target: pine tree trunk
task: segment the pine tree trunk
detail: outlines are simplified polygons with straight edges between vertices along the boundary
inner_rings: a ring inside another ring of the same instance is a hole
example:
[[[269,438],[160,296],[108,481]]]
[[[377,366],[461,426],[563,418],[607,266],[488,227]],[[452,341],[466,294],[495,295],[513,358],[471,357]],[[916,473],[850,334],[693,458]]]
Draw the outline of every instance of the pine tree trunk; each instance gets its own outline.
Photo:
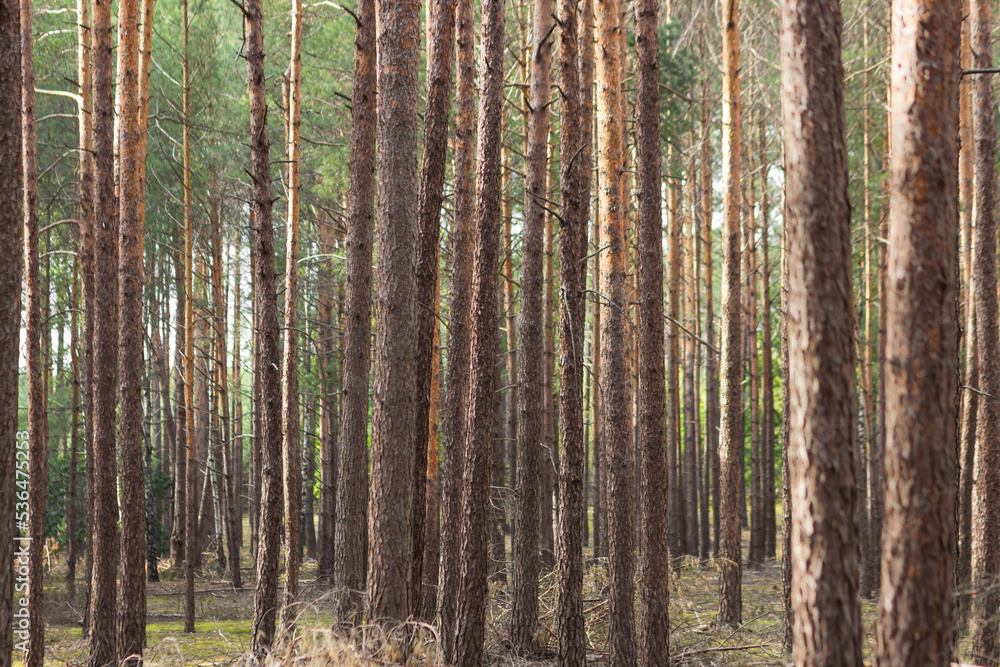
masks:
[[[23,261],[23,165],[21,123],[21,63],[20,12],[18,0],[4,0],[0,5],[0,89],[6,91],[0,98],[0,180],[4,185],[0,190],[0,313],[0,435],[0,629],[0,663],[12,664],[13,634],[9,629],[13,625],[15,530],[15,497],[17,440],[24,440],[25,433],[18,434],[18,381],[21,314],[21,293]]]
[[[770,167],[765,157],[766,134],[763,114],[761,120],[760,140],[761,164],[762,169],[760,182],[761,266],[760,285],[762,336],[762,353],[761,380],[763,405],[761,428],[762,435],[763,491],[765,534],[764,557],[772,560],[776,555],[776,509],[774,469],[775,450],[773,372],[771,301],[771,268],[769,234],[769,210],[770,198],[768,182]]]
[[[128,665],[140,666],[146,626],[146,524],[143,449],[144,436],[142,398],[143,362],[143,254],[144,242],[143,189],[140,147],[140,137],[144,134],[140,112],[139,53],[139,4],[137,0],[126,0],[119,5],[120,60],[119,85],[121,91],[120,146],[120,176],[119,301],[121,327],[119,334],[119,364],[121,487],[121,599],[118,609],[118,659]]]
[[[415,378],[412,360],[416,351],[415,272],[413,256],[416,251],[417,154],[419,21],[420,3],[416,0],[401,0],[397,3],[377,5],[378,82],[377,129],[379,150],[377,158],[378,218],[376,252],[376,321],[369,520],[368,589],[367,617],[369,621],[404,621],[412,611],[410,597],[413,551],[414,446],[412,440],[415,412]]]
[[[746,337],[747,369],[749,376],[749,404],[751,439],[751,463],[750,504],[751,508],[750,539],[747,562],[748,567],[758,567],[763,563],[765,546],[763,486],[762,481],[762,454],[760,384],[757,331],[758,319],[756,222],[755,217],[755,177],[751,176],[747,181],[745,190],[746,208],[744,219],[744,231],[745,235],[744,256],[746,315]],[[753,143],[751,139],[748,152],[753,152]],[[752,170],[760,166],[751,162]]]
[[[895,125],[892,138],[891,205],[888,272],[887,357],[892,360],[887,372],[886,521],[882,599],[896,601],[895,605],[880,605],[877,648],[879,665],[947,665],[951,664],[955,519],[957,330],[958,150],[957,144],[961,5],[925,0],[897,0],[893,8],[892,104]]]
[[[474,94],[475,77],[473,7],[472,0],[459,0],[456,6],[457,65],[454,166],[455,184],[451,255],[452,263],[450,316],[448,330],[448,362],[445,373],[445,396],[442,412],[441,510],[440,554],[439,563],[426,562],[428,567],[438,567],[437,613],[444,658],[450,664],[454,661],[455,619],[460,570],[459,553],[459,521],[461,508],[462,460],[466,437],[466,421],[469,374],[469,326],[472,277],[472,248],[476,210],[474,164],[476,104]],[[435,602],[425,598],[424,618],[431,618]],[[505,280],[505,290],[512,284]],[[505,272],[510,267],[508,257]]]
[[[347,285],[344,328],[343,409],[342,427],[338,455],[339,469],[336,500],[338,514],[334,542],[334,586],[345,590],[339,602],[335,620],[353,624],[362,608],[361,592],[365,590],[368,543],[368,487],[367,483],[369,378],[371,351],[371,301],[375,174],[375,107],[376,85],[375,58],[375,0],[359,0],[355,44],[354,81],[351,108],[350,166],[347,205],[346,274],[349,278]]]
[[[740,227],[742,164],[742,115],[740,105],[738,0],[723,0],[722,12],[724,25],[722,119],[723,167],[725,186],[723,241],[722,341],[721,350],[722,364],[719,456],[721,469],[717,513],[721,516],[718,554],[720,559],[720,605],[718,622],[735,627],[742,623],[742,553],[740,522],[741,491],[743,487],[742,464],[744,458],[742,392],[742,327],[740,269],[741,231]]]
[[[540,449],[545,436],[543,415],[544,397],[543,265],[547,161],[553,14],[553,0],[534,0],[533,46],[530,54],[531,74],[525,158],[524,222],[522,239],[521,300],[518,326],[519,362],[517,368],[518,399],[517,466],[513,552],[513,593],[511,617],[511,640],[514,652],[524,657],[535,654],[534,636],[538,623],[539,538],[541,527],[543,466],[546,459]]]
[[[441,208],[443,197],[448,137],[454,44],[455,0],[438,0],[428,4],[427,99],[424,116],[423,150],[420,174],[416,238],[416,306],[414,312],[414,324],[416,332],[415,383],[417,397],[413,447],[414,451],[412,536],[413,543],[412,570],[410,582],[410,614],[421,617],[424,573],[432,569],[432,564],[424,562],[426,474],[430,423],[429,416],[432,387],[434,331],[437,325],[438,282]]]
[[[696,286],[695,279],[695,251],[697,222],[692,210],[692,216],[684,216],[684,228],[681,232],[682,236],[683,256],[680,269],[683,275],[684,303],[683,322],[687,330],[683,336],[683,369],[684,481],[686,521],[686,552],[696,558],[699,554],[700,538],[698,514],[699,507],[698,464],[698,432],[697,397],[695,383],[696,371],[695,358],[696,342],[693,335],[696,330],[697,314],[695,299]],[[696,179],[693,170],[693,160],[687,160],[687,175],[684,187],[687,192],[686,200],[693,205],[693,185]],[[691,143],[689,138],[685,143],[690,147]]]
[[[972,84],[972,98],[975,199],[973,287],[979,375],[979,390],[988,396],[1000,396],[1000,363],[997,346],[989,343],[998,339],[997,303],[996,140],[993,81],[989,75],[975,75]],[[974,663],[1000,665],[1000,633],[995,618],[1000,609],[1000,591],[990,584],[1000,569],[1000,404],[995,400],[980,400],[978,406],[976,449],[974,463],[971,570],[974,589],[971,612],[972,630],[972,655]],[[971,0],[970,15],[973,68],[988,69],[993,67],[990,33],[992,24],[992,3],[982,0]]]
[[[782,455],[781,460],[782,499],[781,563],[783,648],[784,652],[791,653],[793,644],[794,612],[792,605],[792,566],[791,545],[792,523],[792,502],[789,465],[790,410],[784,408],[782,418]],[[782,406],[790,405],[791,392],[789,368],[788,310],[789,304],[788,273],[788,224],[782,225],[781,283],[781,300],[782,310],[786,315],[781,318],[781,368]]]
[[[440,372],[441,368],[440,345],[440,328],[437,309],[440,295],[436,292],[434,296],[435,316],[433,331],[429,411],[427,416],[428,426],[428,438],[425,444],[426,452],[426,468],[425,472],[427,483],[423,499],[414,496],[414,503],[422,503],[425,509],[424,531],[421,558],[426,564],[420,589],[421,606],[414,615],[431,623],[434,618],[434,604],[430,604],[430,614],[423,615],[429,603],[436,602],[439,558],[440,472]]]
[[[291,53],[288,79],[286,142],[287,171],[286,262],[284,293],[284,345],[282,353],[282,368],[281,423],[284,524],[285,539],[284,544],[285,575],[280,622],[282,635],[290,637],[294,630],[295,604],[299,590],[299,573],[301,566],[302,447],[299,430],[298,334],[298,260],[299,232],[300,158],[299,141],[301,94],[302,11],[301,0],[292,0]]]
[[[504,12],[502,0],[483,0],[482,17],[480,104],[478,127],[476,186],[476,216],[471,303],[471,370],[468,413],[468,435],[463,451],[463,484],[460,537],[460,588],[458,593],[455,632],[455,665],[479,665],[483,660],[487,593],[487,530],[490,508],[485,500],[489,495],[491,447],[480,445],[491,439],[494,407],[495,359],[498,338],[496,272],[498,257],[502,206],[501,179],[501,136],[503,101]]]
[[[667,345],[666,408],[669,421],[666,437],[668,476],[668,493],[667,498],[669,510],[668,544],[671,558],[678,559],[687,551],[687,521],[682,473],[680,388],[679,384],[680,360],[679,329],[676,323],[680,321],[681,277],[681,254],[680,250],[682,223],[677,187],[669,183],[666,187],[668,201],[667,246],[669,275],[668,280]],[[674,162],[674,150],[668,148],[668,162]]]
[[[186,287],[184,267],[186,263],[186,255],[183,250],[174,254],[175,282],[177,304],[175,318],[175,369],[176,434],[173,473],[173,524],[170,538],[171,568],[179,571],[184,567],[186,513],[187,443],[186,393],[184,385],[185,374],[186,332]],[[182,248],[185,242],[182,234],[179,240]],[[185,231],[188,224],[185,217]]]
[[[862,665],[858,589],[855,461],[856,452],[854,312],[851,284],[850,204],[847,195],[848,170],[845,128],[840,3],[836,0],[806,3],[799,0],[782,0],[783,125],[786,156],[789,265],[789,361],[791,382],[789,463],[792,493],[792,602],[795,612],[794,656],[797,665]]]
[[[333,310],[333,277],[331,269],[332,263],[324,260],[318,268],[318,292],[317,321],[318,326],[317,357],[322,390],[319,402],[320,446],[319,533],[317,543],[317,576],[327,584],[332,582],[334,563],[334,538],[336,518],[337,453],[336,412],[334,394],[336,390],[335,377]],[[333,220],[325,220],[319,223],[319,253],[325,255],[332,254],[335,249],[333,241]]]
[[[281,510],[281,393],[279,373],[279,340],[274,258],[275,254],[270,185],[270,145],[267,133],[267,115],[264,67],[262,6],[260,0],[247,0],[244,19],[247,38],[247,61],[251,154],[253,231],[255,263],[256,338],[260,347],[258,365],[261,429],[258,433],[261,450],[259,536],[251,643],[251,651],[260,659],[270,649],[274,638],[275,626]]]
[[[669,647],[669,554],[662,549],[667,533],[667,518],[663,512],[669,492],[666,459],[664,356],[663,270],[660,192],[661,185],[658,24],[657,0],[642,0],[635,5],[636,33],[637,108],[636,128],[638,217],[637,224],[638,371],[638,433],[641,446],[640,478],[641,482],[641,594],[640,663],[645,667],[666,667],[670,664]],[[694,530],[697,543],[697,522],[689,507],[689,528]],[[688,437],[687,455],[693,462],[694,438]],[[676,260],[678,238],[674,238],[670,256]],[[675,327],[671,346],[676,354],[677,332]],[[680,266],[671,264],[671,272],[675,275]],[[675,373],[671,379],[677,390]]]
[[[92,25],[93,43],[92,52],[94,95],[93,100],[96,213],[94,229],[94,277],[95,293],[93,345],[94,351],[94,403],[93,410],[94,432],[94,521],[92,525],[93,573],[90,610],[89,667],[102,667],[116,660],[115,622],[117,558],[116,430],[115,419],[118,360],[117,255],[118,214],[116,207],[114,164],[114,111],[112,95],[112,48],[110,3],[95,0]]]

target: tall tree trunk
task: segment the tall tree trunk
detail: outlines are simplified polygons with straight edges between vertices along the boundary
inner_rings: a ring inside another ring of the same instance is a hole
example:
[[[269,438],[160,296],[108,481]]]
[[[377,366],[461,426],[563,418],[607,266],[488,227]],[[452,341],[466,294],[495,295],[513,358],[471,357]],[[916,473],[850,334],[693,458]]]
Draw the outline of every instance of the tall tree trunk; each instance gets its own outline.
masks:
[[[426,486],[423,499],[415,497],[413,502],[423,504],[425,511],[421,559],[425,560],[427,567],[420,585],[421,606],[413,616],[433,621],[434,616],[433,609],[436,605],[431,604],[430,615],[422,615],[427,605],[423,603],[436,601],[438,574],[439,553],[440,477],[440,373],[441,367],[440,346],[440,327],[438,321],[437,303],[439,302],[439,293],[434,295],[435,319],[432,335],[432,369],[430,387],[430,400],[427,418],[428,424],[428,438],[425,444],[426,452]]]
[[[740,497],[744,484],[741,472],[743,459],[742,360],[742,328],[740,266],[741,231],[740,227],[742,164],[742,116],[740,104],[738,0],[723,0],[722,13],[724,40],[722,56],[723,65],[722,124],[723,163],[725,202],[723,232],[722,341],[721,350],[722,364],[719,456],[721,469],[717,512],[720,516],[719,554],[720,560],[720,605],[718,622],[736,627],[742,623],[742,550],[740,528]]]
[[[745,184],[746,209],[743,222],[745,235],[744,254],[746,317],[746,345],[749,398],[751,473],[750,493],[751,519],[750,539],[747,562],[748,567],[757,567],[763,563],[766,536],[764,529],[764,512],[761,453],[762,449],[759,360],[757,332],[758,322],[757,267],[755,177],[751,175]],[[752,171],[760,166],[747,159]],[[748,151],[753,152],[752,137]]]
[[[637,255],[639,382],[638,393],[638,425],[641,454],[641,619],[640,663],[645,667],[669,666],[669,554],[662,549],[667,533],[667,518],[663,511],[668,497],[665,424],[663,270],[660,192],[661,184],[658,24],[657,0],[640,0],[636,5],[637,133],[638,238]],[[686,454],[693,460],[694,438],[687,438],[691,448]],[[696,531],[697,527],[689,508],[689,526]],[[676,331],[671,346],[676,346]],[[678,267],[670,266],[675,274]]]
[[[284,303],[284,345],[282,355],[282,391],[281,414],[284,532],[285,577],[281,613],[281,633],[290,637],[294,631],[295,603],[299,590],[299,572],[301,565],[301,512],[302,498],[301,443],[299,429],[299,398],[297,329],[300,166],[299,132],[300,128],[302,28],[302,0],[292,0],[291,50],[288,80],[286,143],[288,197],[287,201]]]
[[[254,238],[257,340],[260,346],[259,363],[256,368],[260,384],[260,407],[262,427],[259,433],[261,451],[259,537],[251,644],[251,651],[260,659],[270,649],[274,638],[277,603],[277,589],[281,502],[281,394],[279,374],[279,343],[276,286],[275,281],[275,254],[270,185],[270,145],[267,133],[267,115],[264,67],[262,3],[258,0],[247,0],[244,19],[247,38],[247,62],[251,153],[253,234]]]
[[[696,248],[698,222],[695,214],[694,187],[696,177],[693,158],[686,160],[686,179],[684,185],[686,200],[692,207],[690,216],[684,215],[682,234],[683,256],[681,270],[683,275],[684,303],[683,322],[687,330],[683,337],[683,368],[684,382],[683,405],[684,445],[684,482],[686,523],[686,553],[698,558],[700,543],[699,504],[699,467],[698,396],[696,388],[696,336],[698,313],[696,302],[697,283],[695,278],[697,261]],[[689,135],[685,143],[689,149],[694,145]]]
[[[448,362],[445,372],[445,398],[442,412],[441,513],[440,552],[436,606],[444,658],[450,664],[454,661],[455,619],[460,569],[459,552],[459,521],[462,501],[461,496],[463,450],[467,436],[466,423],[469,370],[470,310],[475,204],[474,160],[476,107],[474,94],[475,76],[473,0],[459,0],[456,5],[457,49],[456,115],[454,161],[455,185],[451,256],[452,262],[450,314],[448,329]],[[432,618],[433,602],[424,597],[424,618]],[[505,289],[512,289],[512,282],[505,281]],[[505,272],[511,260],[508,255],[505,264]],[[427,561],[428,568],[437,565]]]
[[[483,0],[482,17],[480,104],[477,133],[476,222],[472,273],[470,383],[466,442],[463,451],[463,483],[460,537],[460,587],[458,592],[455,631],[455,665],[479,665],[483,660],[487,588],[487,554],[489,515],[489,492],[491,447],[486,445],[491,439],[494,408],[495,359],[498,338],[496,272],[502,209],[501,192],[501,135],[503,100],[504,13],[502,0]]]
[[[555,356],[554,289],[555,280],[554,273],[554,217],[548,209],[545,214],[544,259],[543,325],[544,329],[542,389],[543,418],[542,429],[542,446],[539,472],[540,510],[539,532],[540,569],[551,570],[555,565],[555,536],[553,530],[553,504],[555,467],[558,463],[558,448],[556,434],[558,415],[554,392]],[[550,126],[547,153],[551,154],[553,159],[546,162],[549,172],[546,195],[549,201],[553,201],[556,184],[556,167],[554,134]]]
[[[608,0],[595,6],[598,50],[597,65],[598,164],[600,203],[601,249],[607,248],[601,253],[601,337],[604,344],[601,359],[602,396],[604,403],[602,437],[608,457],[607,538],[610,568],[610,663],[616,666],[636,665],[634,597],[635,483],[635,465],[630,412],[630,389],[626,355],[627,263],[623,186],[624,119],[620,111],[622,107],[621,63],[623,56],[620,35],[624,28],[621,7],[617,0]]]
[[[559,70],[561,89],[560,175],[561,205],[559,248],[561,311],[559,318],[560,329],[559,392],[560,433],[558,586],[559,596],[559,662],[564,667],[585,665],[586,645],[583,599],[583,541],[586,518],[584,497],[585,474],[585,455],[583,390],[585,311],[587,228],[586,210],[589,203],[583,184],[584,171],[590,171],[590,156],[582,152],[587,148],[581,141],[580,113],[579,54],[577,4],[571,0],[560,0],[557,6],[560,26]]]
[[[335,528],[334,585],[344,590],[336,615],[338,622],[354,622],[361,609],[361,595],[366,586],[368,489],[367,480],[367,435],[370,359],[372,256],[374,209],[376,72],[375,67],[375,0],[358,0],[355,43],[354,80],[351,108],[350,166],[347,204],[346,275],[350,278],[347,282],[342,404],[343,416],[338,455],[339,468],[336,502],[338,517]]]
[[[377,158],[378,217],[376,253],[376,321],[372,439],[372,467],[370,485],[367,617],[370,621],[405,620],[414,609],[410,602],[413,550],[414,447],[412,439],[415,411],[415,379],[412,358],[416,351],[415,286],[416,204],[419,186],[417,175],[418,68],[420,3],[416,0],[404,0],[391,4],[379,4],[376,26],[378,49],[378,84],[377,127],[379,151]]]
[[[513,554],[513,593],[511,617],[511,640],[515,653],[525,656],[535,654],[534,634],[538,624],[538,593],[541,467],[545,458],[539,449],[544,436],[543,405],[543,265],[546,181],[547,139],[548,135],[553,14],[553,0],[534,0],[533,46],[531,53],[531,75],[525,163],[524,226],[522,238],[521,303],[518,325],[519,363],[517,367],[518,400],[517,469]]]
[[[170,539],[171,569],[181,570],[184,566],[186,513],[187,427],[184,379],[186,344],[186,284],[184,267],[186,263],[185,250],[174,253],[175,283],[177,303],[175,317],[175,369],[176,434],[173,473],[173,524]],[[184,231],[179,239],[182,249],[185,243],[184,236],[187,226],[187,217],[185,217]]]
[[[21,129],[24,226],[24,259],[27,302],[25,320],[28,420],[28,449],[30,485],[26,485],[28,493],[28,584],[27,588],[29,632],[24,660],[27,667],[41,667],[44,661],[43,566],[48,469],[46,446],[47,416],[45,396],[46,392],[42,345],[42,285],[40,277],[37,149],[36,138],[35,89],[31,0],[20,0],[21,74]]]
[[[0,259],[0,401],[0,663],[12,664],[14,596],[15,514],[16,453],[18,440],[24,440],[25,433],[18,434],[18,381],[21,314],[21,293],[23,261],[23,166],[21,120],[21,45],[19,0],[4,0],[0,5],[0,90],[5,91],[0,97],[0,184]]]
[[[862,665],[858,589],[855,462],[856,451],[854,327],[851,288],[851,241],[841,42],[840,1],[807,2],[783,0],[781,32],[783,83],[782,104],[786,158],[789,265],[789,362],[791,379],[789,464],[792,480],[792,602],[795,612],[794,658],[799,665]]]
[[[143,450],[144,439],[142,397],[143,359],[143,269],[144,225],[141,172],[140,137],[144,134],[140,112],[139,52],[139,4],[137,0],[126,0],[120,4],[119,87],[121,91],[120,146],[120,177],[119,296],[120,329],[119,337],[120,445],[121,467],[121,601],[118,607],[118,660],[137,667],[141,664],[142,649],[145,642],[146,600],[146,525]]]
[[[66,515],[67,547],[67,573],[66,578],[68,595],[75,600],[76,594],[76,567],[78,544],[76,537],[78,529],[78,495],[79,483],[78,479],[80,374],[78,348],[79,336],[78,311],[81,305],[78,286],[79,261],[77,257],[72,264],[71,313],[70,336],[72,401],[68,491]]]
[[[89,667],[103,667],[116,661],[115,627],[117,540],[116,448],[115,443],[116,375],[118,363],[117,256],[118,213],[116,207],[114,164],[114,111],[112,93],[112,51],[110,2],[95,0],[92,27],[93,41],[92,54],[94,91],[93,102],[96,199],[94,275],[95,295],[93,345],[94,351],[94,403],[93,410],[94,432],[94,520],[92,529],[93,567],[92,593],[90,609]]]
[[[322,261],[318,269],[318,300],[317,313],[318,325],[317,358],[322,387],[319,401],[320,421],[320,471],[318,556],[317,577],[328,583],[332,582],[334,563],[334,538],[336,519],[337,453],[335,386],[335,362],[334,358],[335,336],[333,325],[333,287],[332,262]],[[319,223],[319,253],[325,255],[332,254],[335,249],[333,238],[333,220],[323,220]]]
[[[791,550],[792,528],[792,502],[789,464],[790,410],[783,407],[782,422],[782,454],[781,469],[782,491],[781,573],[782,595],[782,623],[783,629],[782,647],[785,653],[791,653],[794,639],[794,610],[792,604],[792,559]],[[781,297],[782,311],[787,314],[781,318],[781,368],[782,406],[790,405],[791,392],[789,368],[789,330],[787,313],[789,305],[788,232],[788,225],[783,222],[782,228],[781,279]],[[788,217],[782,216],[786,222]]]
[[[959,3],[934,0],[897,0],[893,7],[892,105],[894,116],[892,148],[887,331],[887,358],[892,360],[887,372],[886,519],[882,598],[895,603],[880,605],[877,648],[879,665],[950,665],[952,653],[952,590],[954,577],[957,332],[956,294],[958,221],[958,150],[957,143],[961,9]]]
[[[776,534],[774,461],[775,456],[773,369],[771,302],[771,268],[769,234],[769,208],[770,198],[768,180],[770,168],[765,155],[766,147],[765,121],[762,113],[760,123],[760,164],[761,168],[760,187],[761,264],[760,285],[762,336],[762,357],[761,374],[762,398],[763,403],[761,429],[762,434],[763,492],[765,532],[764,555],[768,560],[776,557]]]
[[[975,75],[972,85],[972,102],[975,182],[974,261],[973,287],[980,391],[987,396],[1000,396],[1000,359],[996,345],[990,342],[998,340],[997,301],[996,140],[993,81],[990,75]],[[1000,569],[1000,404],[995,400],[980,400],[978,404],[977,431],[974,471],[971,568],[974,593],[971,612],[972,628],[972,654],[974,662],[995,666],[1000,664],[1000,633],[995,618],[1000,610],[1000,591],[990,584]],[[993,68],[990,32],[992,24],[992,3],[985,0],[970,0],[971,48],[974,69]]]
[[[669,183],[666,187],[668,204],[667,245],[669,275],[668,279],[667,346],[666,412],[669,422],[666,438],[666,446],[669,484],[667,498],[670,520],[668,528],[668,543],[671,558],[678,559],[686,552],[687,540],[684,489],[681,479],[682,472],[681,429],[680,387],[678,377],[680,369],[679,358],[680,351],[678,322],[680,317],[681,281],[681,257],[680,250],[682,225],[678,188]],[[668,151],[668,163],[674,163],[674,152],[671,147]],[[662,254],[662,241],[659,247]]]
[[[410,613],[417,617],[421,615],[425,566],[424,560],[425,506],[430,399],[432,390],[434,332],[437,326],[438,275],[441,207],[443,199],[451,93],[452,63],[454,48],[455,0],[438,0],[429,4],[427,60],[427,100],[424,118],[423,146],[417,215],[416,304],[414,311],[417,347],[415,361],[416,413],[413,435],[414,462],[413,477],[412,539],[413,547],[410,586]],[[432,564],[426,563],[426,570],[430,571]]]

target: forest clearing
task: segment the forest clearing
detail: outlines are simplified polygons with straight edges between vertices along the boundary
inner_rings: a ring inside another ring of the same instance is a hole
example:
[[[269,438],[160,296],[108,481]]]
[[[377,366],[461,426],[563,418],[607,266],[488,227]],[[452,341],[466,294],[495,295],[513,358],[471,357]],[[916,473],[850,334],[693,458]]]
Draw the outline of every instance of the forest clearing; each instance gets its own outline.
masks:
[[[995,2],[979,0],[0,0],[0,667],[427,665],[673,666],[770,664],[809,667],[1000,667],[1000,285],[998,274]]]

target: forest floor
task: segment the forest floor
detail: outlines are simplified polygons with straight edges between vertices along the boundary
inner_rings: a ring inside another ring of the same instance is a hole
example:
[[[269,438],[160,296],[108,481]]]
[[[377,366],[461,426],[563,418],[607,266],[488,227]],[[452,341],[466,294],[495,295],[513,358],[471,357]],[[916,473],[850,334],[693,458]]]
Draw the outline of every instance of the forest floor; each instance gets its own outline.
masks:
[[[677,665],[791,665],[789,657],[782,652],[781,585],[780,563],[773,561],[754,569],[743,568],[743,625],[739,630],[714,625],[718,604],[718,571],[714,564],[686,558],[673,576],[670,596],[672,664]],[[239,664],[249,647],[254,590],[250,583],[241,591],[232,590],[206,552],[205,567],[196,582],[196,634],[183,634],[183,573],[170,569],[168,561],[161,561],[161,582],[147,585],[147,666],[178,667]],[[314,583],[316,561],[306,559],[301,580],[302,608],[297,626],[302,636],[292,661],[287,654],[275,662],[282,664],[364,666],[395,664],[400,651],[369,627],[349,638],[331,634],[334,601],[330,593]],[[533,662],[511,656],[505,643],[510,607],[505,583],[492,581],[487,622],[486,648],[490,666],[554,665],[557,648],[556,576],[548,571],[540,581],[540,629],[536,637],[543,658]],[[47,654],[45,664],[72,667],[86,664],[86,641],[81,635],[82,593],[77,599],[69,595],[65,584],[65,566],[61,561],[48,575],[45,601]],[[589,664],[605,664],[608,620],[607,564],[593,561],[586,568],[584,590]],[[406,664],[413,667],[441,665],[432,629],[428,625],[417,629],[420,639]],[[862,601],[865,662],[870,660],[874,650],[875,601]],[[253,574],[248,558],[244,558],[244,581],[251,582]],[[744,532],[744,554],[750,533]]]

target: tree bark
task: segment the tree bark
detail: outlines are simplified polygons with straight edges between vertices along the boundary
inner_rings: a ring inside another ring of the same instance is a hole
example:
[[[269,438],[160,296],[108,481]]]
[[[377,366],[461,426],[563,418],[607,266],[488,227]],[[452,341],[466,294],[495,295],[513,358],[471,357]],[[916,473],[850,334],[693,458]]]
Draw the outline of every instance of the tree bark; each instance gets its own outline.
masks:
[[[372,621],[403,621],[413,610],[410,600],[413,548],[414,448],[412,440],[415,412],[415,380],[412,359],[415,352],[415,278],[417,175],[418,68],[420,3],[416,0],[403,0],[390,4],[379,4],[376,26],[378,55],[377,156],[378,217],[376,253],[376,321],[372,439],[372,467],[370,483],[367,620]]]
[[[333,325],[333,286],[332,263],[324,260],[320,265],[318,272],[318,305],[317,309],[318,325],[317,359],[320,372],[322,392],[319,400],[320,422],[320,471],[318,557],[317,576],[327,583],[332,583],[335,556],[334,547],[334,538],[336,522],[337,452],[336,405],[334,396],[336,391],[335,336]],[[333,241],[333,220],[324,220],[319,223],[319,252],[324,255],[333,253],[335,249]]]
[[[897,0],[893,7],[892,107],[894,118],[892,152],[886,355],[887,363],[886,524],[882,592],[877,638],[878,665],[950,665],[952,653],[952,590],[954,577],[957,332],[956,294],[958,221],[958,99],[961,10],[959,3],[938,0]]]
[[[680,387],[679,383],[680,361],[679,329],[676,323],[680,321],[680,310],[683,287],[681,283],[681,238],[683,225],[678,190],[672,183],[666,186],[668,204],[667,245],[669,274],[667,291],[668,323],[666,327],[667,342],[666,411],[670,425],[666,433],[666,446],[669,483],[667,497],[669,512],[668,543],[671,558],[678,559],[687,552],[687,520],[682,472]],[[668,148],[668,162],[674,162],[674,151]]]
[[[722,10],[724,24],[722,109],[724,190],[725,198],[722,253],[724,280],[722,288],[721,350],[722,364],[719,456],[721,469],[717,512],[720,516],[719,554],[720,562],[720,604],[718,622],[735,627],[742,623],[742,565],[740,523],[740,496],[744,484],[741,470],[744,457],[742,394],[742,324],[740,270],[741,231],[740,227],[742,164],[742,117],[740,105],[738,0],[724,0]]]
[[[483,0],[482,19],[480,105],[477,136],[476,214],[471,305],[471,372],[469,398],[467,436],[463,452],[463,487],[461,517],[460,588],[458,593],[455,638],[455,665],[479,665],[483,660],[487,590],[487,544],[490,507],[485,500],[489,495],[492,424],[494,409],[495,358],[498,338],[496,272],[499,246],[502,204],[501,181],[501,135],[503,100],[504,13],[502,0]]]
[[[667,533],[667,517],[663,512],[669,493],[666,458],[664,359],[663,268],[660,189],[661,185],[658,24],[657,0],[640,0],[636,5],[637,135],[638,237],[637,258],[639,379],[638,424],[641,455],[641,593],[640,664],[649,667],[669,665],[669,554],[662,549]],[[691,436],[687,456],[692,459],[697,446]],[[689,516],[689,527],[697,532],[697,521]],[[678,266],[671,266],[671,271],[676,274]],[[676,330],[671,346],[676,346]]]
[[[338,456],[339,467],[336,502],[338,514],[335,530],[334,586],[343,591],[335,618],[340,622],[352,623],[357,620],[366,583],[368,487],[367,483],[369,378],[371,351],[371,312],[372,254],[374,209],[376,79],[375,64],[375,0],[359,0],[357,11],[351,132],[346,244],[347,270],[342,410],[343,414]]]
[[[861,665],[860,608],[858,599],[857,526],[855,522],[856,484],[855,354],[851,278],[851,241],[841,42],[841,14],[838,0],[806,3],[798,0],[781,1],[781,31],[783,86],[782,104],[786,158],[789,265],[789,344],[791,433],[788,453],[792,493],[792,604],[795,611],[794,657],[798,665]]]

